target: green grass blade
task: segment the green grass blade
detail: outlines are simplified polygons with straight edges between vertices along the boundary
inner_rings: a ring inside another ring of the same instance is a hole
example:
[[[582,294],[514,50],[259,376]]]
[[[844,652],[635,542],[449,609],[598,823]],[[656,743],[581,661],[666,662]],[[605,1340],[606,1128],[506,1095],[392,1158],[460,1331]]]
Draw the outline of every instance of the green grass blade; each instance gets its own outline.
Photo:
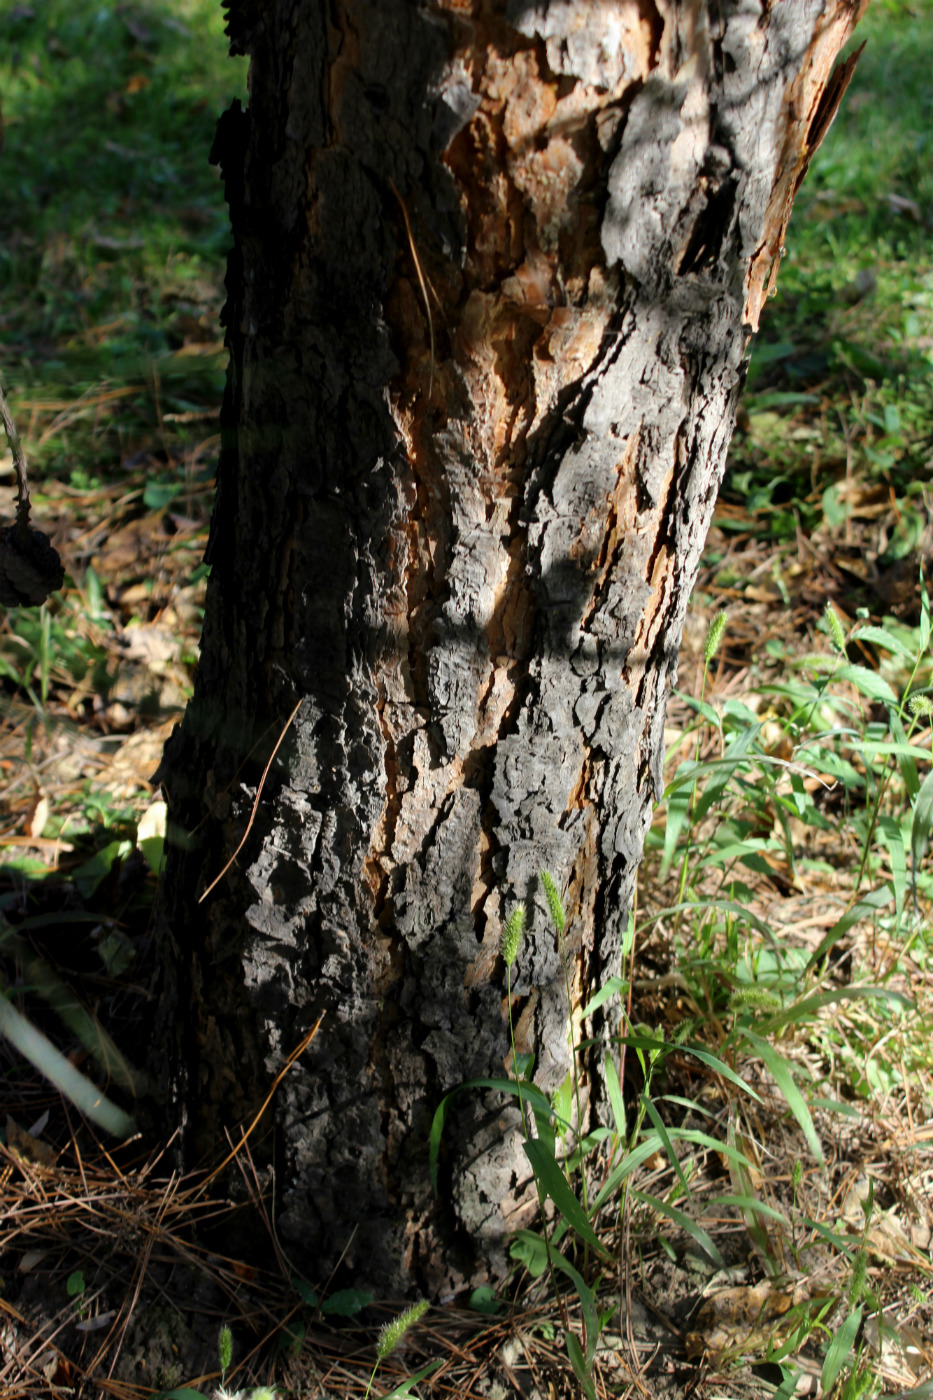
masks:
[[[802,1302],[790,1309],[782,1318],[782,1333],[785,1329],[790,1328],[781,1344],[776,1346],[773,1340],[769,1342],[766,1360],[779,1363],[786,1357],[797,1353],[835,1305],[835,1297],[824,1299],[815,1299]]]
[[[442,1359],[436,1359],[425,1366],[411,1376],[407,1378],[392,1390],[383,1396],[381,1400],[400,1400],[410,1394],[414,1386],[427,1378],[442,1365]]]
[[[695,764],[682,764],[674,781],[677,786],[669,789],[665,796],[665,823],[663,852],[659,875],[662,884],[668,878],[675,858],[680,837],[683,831],[688,828],[690,799],[692,784],[695,780]],[[684,774],[686,768],[691,770]]]
[[[612,1130],[604,1126],[599,1126],[579,1140],[575,1149],[563,1159],[565,1171],[568,1177],[581,1168],[586,1159],[599,1143],[614,1136]]]
[[[827,952],[856,924],[864,918],[870,918],[880,910],[890,905],[893,898],[893,890],[890,884],[885,883],[877,889],[864,895],[832,926],[808,961],[805,971],[809,971],[824,958]]]
[[[913,884],[916,892],[917,873],[928,846],[933,819],[933,768],[923,780],[914,803],[910,842],[911,846],[911,860]]]
[[[565,1335],[566,1347],[573,1371],[583,1394],[587,1400],[596,1400],[595,1378],[587,1370],[585,1357],[579,1341],[575,1334],[569,1331]]]
[[[626,1153],[622,1161],[612,1171],[590,1207],[594,1216],[599,1208],[612,1196],[624,1180],[646,1160],[660,1150],[661,1144],[656,1135],[651,1134]]]
[[[605,1252],[587,1216],[554,1156],[540,1140],[526,1139],[522,1144],[539,1187],[553,1202],[563,1217],[579,1236],[601,1254]]]
[[[808,1216],[802,1216],[802,1223],[835,1247],[850,1263],[854,1263],[856,1253],[862,1247],[863,1242],[860,1236],[842,1234]]]
[[[690,1235],[701,1248],[718,1267],[724,1267],[720,1252],[706,1230],[680,1210],[659,1198],[637,1190],[632,1193],[639,1201],[666,1217]]]
[[[670,1129],[669,1135],[673,1141],[682,1142],[704,1147],[735,1162],[742,1168],[752,1169],[753,1164],[743,1152],[732,1141],[722,1141],[698,1130],[688,1129]]]
[[[587,1342],[586,1351],[582,1358],[586,1374],[591,1372],[599,1335],[598,1311],[594,1293],[585,1282],[577,1270],[564,1257],[560,1252],[552,1251],[552,1263],[570,1278],[574,1285],[580,1300],[586,1331]]]
[[[567,1074],[559,1087],[551,1097],[551,1121],[556,1131],[562,1138],[572,1127],[571,1120],[573,1105],[573,1071]]]
[[[553,1159],[556,1151],[557,1127],[555,1123],[553,1106],[549,1104],[548,1113],[533,1110],[533,1116],[538,1140]]]
[[[686,1109],[690,1113],[707,1118],[712,1118],[716,1116],[713,1110],[700,1104],[695,1100],[679,1094],[667,1094],[659,1096],[659,1101],[667,1102]]]
[[[900,759],[919,760],[923,762],[929,761],[929,751],[918,745],[914,745],[904,741],[873,740],[860,737],[858,741],[858,750],[861,755],[872,758],[877,757],[893,757]]]
[[[616,1067],[609,1053],[604,1058],[604,1069],[609,1100],[617,1134],[620,1140],[624,1143],[626,1139],[626,1117],[624,1101]]]
[[[603,985],[586,1004],[580,1013],[581,1019],[588,1017],[614,995],[624,993],[628,988],[628,981],[614,976],[607,979]]]
[[[744,1212],[749,1212],[773,1220],[789,1231],[790,1223],[784,1213],[764,1202],[754,1195],[725,1194],[708,1198],[706,1203],[709,1207],[716,1206],[734,1207]]]
[[[761,1102],[760,1096],[740,1075],[718,1057],[701,1047],[688,1043],[678,1046],[678,1050],[694,1057],[714,1070],[736,1086],[741,1089],[757,1102]]]
[[[881,814],[878,819],[877,828],[879,838],[887,849],[890,861],[896,918],[900,920],[903,914],[907,884],[907,865],[905,845],[900,823],[887,814]]]
[[[919,790],[920,782],[914,757],[923,758],[925,753],[909,744],[900,716],[896,710],[890,710],[889,715],[890,730],[898,748],[898,765],[911,802],[915,799]]]
[[[11,929],[4,928],[0,934],[0,943],[20,961],[26,982],[52,1007],[108,1077],[124,1090],[136,1096],[145,1088],[144,1077],[132,1067],[94,1016],[77,1001],[74,994],[41,957],[34,953],[29,944]]]
[[[116,1137],[130,1137],[136,1129],[133,1119],[109,1100],[93,1083],[77,1071],[74,1067],[38,1029],[0,994],[0,1031],[31,1064],[87,1117],[108,1133]]]
[[[772,930],[746,907],[735,900],[711,898],[685,901],[665,908],[652,916],[650,920],[644,920],[643,923],[655,922],[683,912],[702,913],[706,911],[717,911],[735,918],[741,925],[749,927],[760,933],[769,943],[776,944],[777,941]]]
[[[437,1195],[437,1166],[443,1132],[450,1103],[456,1095],[466,1090],[477,1088],[489,1088],[516,1098],[520,1089],[516,1080],[495,1077],[474,1079],[457,1086],[443,1097],[434,1114],[429,1137],[429,1167],[433,1190]],[[550,1114],[550,1104],[545,1095],[535,1086],[523,1082],[521,1086],[522,1097],[535,1113]]]
[[[761,1102],[760,1097],[730,1066],[706,1049],[691,1043],[684,1043],[676,1046],[676,1051],[692,1056],[716,1071],[755,1100]],[[617,1038],[618,1042],[630,1048],[650,1054],[663,1051],[669,1053],[674,1049],[668,1042],[644,1036],[630,1035]]]
[[[674,692],[679,701],[695,713],[699,715],[714,729],[718,728],[719,722],[719,716],[714,706],[682,691],[678,690]]]
[[[691,1194],[666,1126],[660,1116],[655,1106],[650,1099],[643,1094],[640,1101],[644,1104],[646,1112],[662,1143],[666,1154],[674,1169],[685,1193],[689,1200]]]
[[[756,1051],[774,1078],[795,1118],[803,1131],[812,1154],[819,1166],[824,1166],[823,1153],[809,1109],[794,1079],[790,1064],[769,1042],[743,1026],[742,1034]]]
[[[789,1024],[812,1021],[816,1013],[824,1007],[850,1000],[876,1000],[885,1002],[900,1011],[912,1010],[914,1005],[905,995],[885,987],[856,985],[813,994],[772,1015],[763,1018],[757,1023],[761,1032],[769,1034]]]
[[[847,1317],[833,1338],[826,1355],[821,1372],[821,1386],[823,1394],[829,1394],[839,1374],[853,1352],[856,1338],[861,1322],[863,1309],[859,1305]]]

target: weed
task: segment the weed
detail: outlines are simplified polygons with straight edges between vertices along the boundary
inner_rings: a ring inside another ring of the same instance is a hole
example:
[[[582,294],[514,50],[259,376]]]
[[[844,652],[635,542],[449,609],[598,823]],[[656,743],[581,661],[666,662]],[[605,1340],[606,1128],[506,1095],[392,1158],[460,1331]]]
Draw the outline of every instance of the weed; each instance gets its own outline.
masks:
[[[377,1345],[377,1357],[365,1394],[364,1400],[368,1399],[378,1367],[398,1347],[408,1331],[422,1319],[430,1306],[426,1300],[420,1300],[395,1318],[382,1326]],[[383,1400],[400,1400],[411,1393],[414,1386],[432,1374],[441,1363],[436,1361],[430,1363],[387,1393]]]

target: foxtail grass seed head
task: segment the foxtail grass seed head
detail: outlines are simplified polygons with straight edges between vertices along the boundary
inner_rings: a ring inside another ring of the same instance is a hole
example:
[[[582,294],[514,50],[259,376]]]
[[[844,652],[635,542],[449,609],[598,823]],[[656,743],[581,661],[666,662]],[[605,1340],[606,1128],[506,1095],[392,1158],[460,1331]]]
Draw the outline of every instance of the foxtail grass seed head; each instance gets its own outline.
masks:
[[[552,876],[546,871],[542,871],[541,878],[549,909],[551,919],[556,931],[560,934],[564,932],[566,925],[566,916],[560,893]]]
[[[720,611],[710,625],[708,629],[703,651],[704,665],[708,667],[717,653],[726,627],[727,617],[725,611]]]
[[[911,714],[917,716],[930,717],[933,713],[933,697],[927,693],[917,693],[909,697],[907,704]]]
[[[512,967],[515,963],[524,934],[526,921],[526,909],[524,903],[519,903],[514,908],[503,928],[501,938],[500,949],[502,957],[508,968]]]
[[[695,1032],[699,1024],[698,1018],[694,1017],[688,1017],[675,1028],[671,1037],[672,1042],[677,1045],[683,1045]]]
[[[833,644],[841,655],[846,656],[846,635],[841,621],[832,604],[828,601],[823,612]]]
[[[222,1378],[232,1363],[232,1351],[233,1341],[230,1326],[224,1325],[220,1329],[218,1339],[218,1356]]]
[[[792,1170],[792,1185],[795,1193],[798,1191],[803,1179],[803,1163],[798,1157],[794,1162]]]
[[[866,1291],[867,1275],[867,1254],[865,1250],[859,1250],[855,1259],[848,1290],[848,1302],[853,1306],[858,1303]]]
[[[781,999],[773,993],[763,988],[750,986],[733,993],[729,1000],[730,1010],[751,1009],[769,1011],[775,1011],[780,1009],[782,1004]]]
[[[384,1360],[393,1352],[409,1329],[418,1323],[428,1310],[430,1305],[426,1299],[412,1305],[392,1321],[384,1324],[380,1332],[377,1348],[378,1361]]]

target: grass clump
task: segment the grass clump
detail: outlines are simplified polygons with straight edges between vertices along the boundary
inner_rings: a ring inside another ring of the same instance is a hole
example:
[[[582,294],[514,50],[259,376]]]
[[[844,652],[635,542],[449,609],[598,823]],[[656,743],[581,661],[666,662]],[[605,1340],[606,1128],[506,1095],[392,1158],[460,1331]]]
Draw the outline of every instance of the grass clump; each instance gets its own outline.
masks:
[[[924,861],[933,818],[930,734],[912,700],[929,674],[930,610],[924,587],[918,626],[860,623],[847,634],[831,607],[824,614],[831,649],[799,658],[794,680],[763,682],[746,701],[704,699],[710,666],[727,637],[725,621],[717,618],[704,643],[699,698],[678,697],[687,722],[672,755],[673,770],[651,839],[630,953],[632,967],[663,942],[681,1008],[672,1014],[659,990],[653,1020],[633,1018],[633,997],[641,980],[641,1017],[649,1016],[650,984],[634,975],[601,989],[581,1008],[567,998],[570,1023],[581,1028],[596,1006],[618,996],[623,1030],[600,1049],[581,1032],[571,1045],[570,1085],[550,1102],[535,1084],[532,1057],[515,1053],[510,975],[527,917],[524,905],[513,910],[502,932],[512,1056],[512,1078],[476,1080],[462,1088],[495,1088],[519,1100],[525,1152],[541,1208],[541,1226],[516,1233],[511,1256],[532,1284],[546,1272],[562,1322],[569,1363],[584,1396],[598,1394],[602,1335],[615,1312],[610,1297],[630,1272],[633,1243],[642,1259],[657,1249],[677,1266],[689,1250],[725,1279],[740,1228],[762,1282],[720,1292],[726,1321],[703,1305],[687,1342],[688,1355],[710,1359],[721,1371],[756,1359],[781,1365],[787,1395],[802,1374],[793,1359],[805,1352],[820,1358],[823,1390],[860,1393],[879,1379],[878,1356],[860,1340],[866,1319],[891,1332],[892,1305],[875,1265],[880,1239],[873,1180],[852,1214],[839,1219],[820,1203],[839,1133],[855,1132],[893,1091],[904,1095],[919,1117],[933,1067],[928,1048],[933,998],[917,1001],[918,978],[929,965],[933,884]],[[848,853],[826,893],[824,915],[796,929],[772,894],[774,880],[812,896],[833,852]],[[579,1075],[596,1053],[606,1088],[607,1118],[584,1127]],[[555,879],[543,873],[540,888],[566,966],[566,912]],[[432,1168],[435,1172],[450,1096],[438,1107],[432,1132]],[[775,1193],[763,1168],[765,1153],[790,1189]],[[871,668],[848,658],[870,640],[879,664]],[[717,1180],[716,1161],[725,1165],[727,1190]],[[766,718],[753,707],[764,702],[777,706]]]

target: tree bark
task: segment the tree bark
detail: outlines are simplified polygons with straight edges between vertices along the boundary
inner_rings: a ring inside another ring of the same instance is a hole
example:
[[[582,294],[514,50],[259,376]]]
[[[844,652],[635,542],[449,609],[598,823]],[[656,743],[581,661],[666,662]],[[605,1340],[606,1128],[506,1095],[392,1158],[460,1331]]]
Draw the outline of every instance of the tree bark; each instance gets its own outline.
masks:
[[[535,1213],[516,1111],[495,1093],[461,1095],[435,1202],[428,1182],[427,1131],[440,1097],[466,1078],[502,1073],[510,1055],[499,931],[514,901],[527,900],[530,928],[512,982],[519,1051],[534,1053],[536,1084],[551,1093],[569,1073],[569,1028],[604,1045],[619,1021],[607,1006],[580,1027],[580,1009],[608,976],[617,975],[643,839],[660,786],[665,699],[743,385],[745,348],[777,269],[792,198],[843,84],[827,79],[857,17],[858,0],[522,0],[227,0],[232,50],[251,55],[249,111],[233,104],[216,136],[234,232],[225,320],[230,357],[204,634],[194,697],[163,761],[172,837],[159,914],[165,975],[159,1036],[172,1116],[182,1115],[189,1161],[204,1160],[256,1114],[275,1075],[323,1011],[321,1030],[288,1072],[250,1147],[273,1186],[281,1242],[308,1249],[323,1280],[336,1262],[384,1292],[448,1293],[505,1268],[507,1233]],[[537,877],[549,868],[566,890],[572,1006]],[[266,762],[297,704],[236,862],[201,904],[197,901],[243,838]],[[586,1115],[600,1112],[602,1050],[589,1052]]]

